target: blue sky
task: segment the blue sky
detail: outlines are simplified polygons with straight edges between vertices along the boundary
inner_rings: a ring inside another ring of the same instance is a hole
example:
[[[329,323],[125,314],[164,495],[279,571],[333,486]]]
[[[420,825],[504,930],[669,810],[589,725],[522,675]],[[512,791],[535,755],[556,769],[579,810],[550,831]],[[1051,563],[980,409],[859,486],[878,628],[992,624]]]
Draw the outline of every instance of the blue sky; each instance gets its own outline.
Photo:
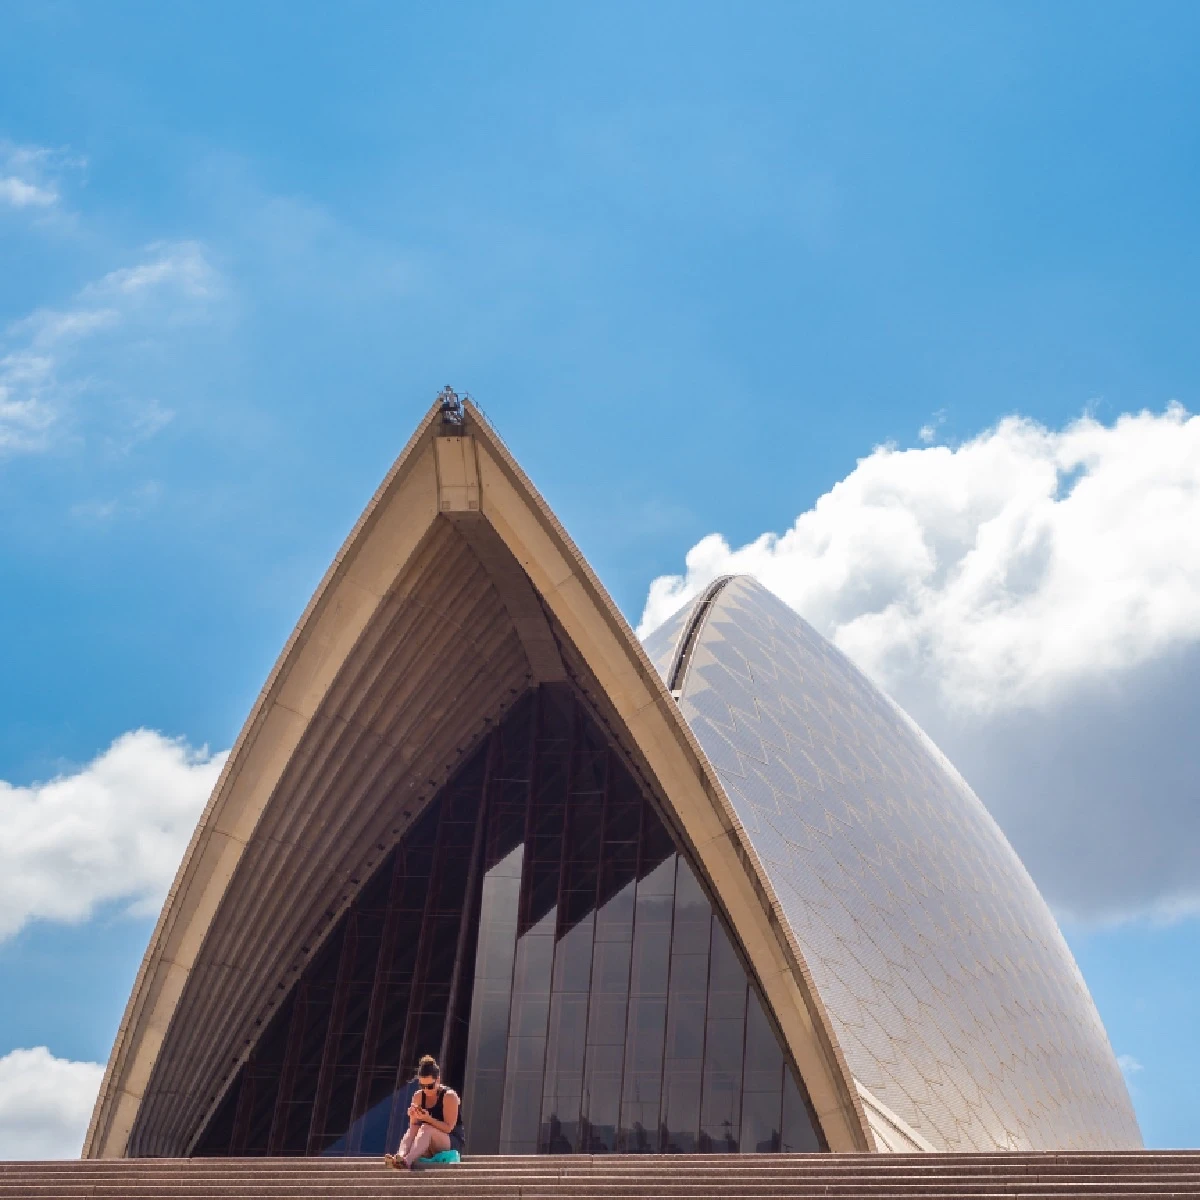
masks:
[[[1199,711],[1200,595],[1197,303],[1200,10],[1189,4],[456,4],[7,4],[0,39],[0,629],[0,811],[23,812],[0,893],[0,1056],[43,1045],[59,1060],[104,1062],[181,829],[324,568],[414,424],[444,382],[473,393],[636,625],[653,594],[676,603],[725,563],[749,564],[888,686],[944,746],[999,818],[1061,918],[1127,1073],[1148,1145],[1200,1145],[1200,1038],[1194,1019],[1200,957],[1200,768],[1187,736]],[[97,777],[107,804],[154,822],[152,801],[120,791],[127,774],[92,769],[125,734],[144,728],[162,739],[136,743],[182,791],[163,855],[125,887],[84,855],[58,875],[30,832],[41,803],[85,804]],[[1014,530],[997,568],[1019,599],[996,625],[994,602],[946,582],[992,551],[996,529]],[[871,547],[880,504],[906,514],[935,567],[877,569],[903,539]],[[69,1138],[79,1118],[49,1107],[46,1138]]]

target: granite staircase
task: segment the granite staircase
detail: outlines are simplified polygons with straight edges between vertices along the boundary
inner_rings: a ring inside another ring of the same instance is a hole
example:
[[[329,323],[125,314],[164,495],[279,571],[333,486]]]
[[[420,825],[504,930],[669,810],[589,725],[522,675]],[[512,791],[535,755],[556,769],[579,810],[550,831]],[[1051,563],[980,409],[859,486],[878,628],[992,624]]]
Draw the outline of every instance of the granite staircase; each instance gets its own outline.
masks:
[[[839,1155],[468,1157],[461,1165],[395,1173],[374,1160],[284,1159],[161,1159],[0,1163],[0,1200],[270,1200],[443,1200],[650,1200],[675,1196],[689,1200],[806,1200],[818,1197],[844,1197],[859,1200],[918,1200],[925,1198],[1089,1197],[1093,1200],[1200,1196],[1200,1151],[1177,1152]]]

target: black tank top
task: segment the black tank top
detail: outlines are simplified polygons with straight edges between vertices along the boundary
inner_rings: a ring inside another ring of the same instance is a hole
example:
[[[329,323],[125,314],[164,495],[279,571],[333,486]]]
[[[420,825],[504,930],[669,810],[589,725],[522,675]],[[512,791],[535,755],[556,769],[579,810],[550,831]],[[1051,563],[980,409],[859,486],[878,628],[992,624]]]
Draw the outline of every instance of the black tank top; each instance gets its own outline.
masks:
[[[431,1117],[440,1122],[445,1122],[444,1107],[444,1097],[449,1089],[445,1086],[439,1086],[436,1100],[432,1106],[426,1105],[426,1096],[423,1089],[419,1091],[421,1107],[427,1111]],[[460,1099],[456,1123],[449,1135],[453,1148],[462,1151],[464,1142],[463,1107]]]

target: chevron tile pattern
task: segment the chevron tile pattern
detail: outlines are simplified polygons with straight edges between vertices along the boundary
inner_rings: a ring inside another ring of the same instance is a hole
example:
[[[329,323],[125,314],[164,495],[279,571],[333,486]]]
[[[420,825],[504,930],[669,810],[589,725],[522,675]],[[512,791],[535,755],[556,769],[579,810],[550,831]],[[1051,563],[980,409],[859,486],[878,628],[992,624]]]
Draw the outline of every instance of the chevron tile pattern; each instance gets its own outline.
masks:
[[[978,798],[913,722],[813,628],[753,579],[737,576],[719,589],[692,644],[679,701],[773,882],[833,1023],[851,1071],[863,1086],[940,1151],[1140,1148],[1139,1131],[1118,1066],[1086,986],[1048,908],[1019,860]],[[691,622],[676,616],[647,640],[647,653],[664,671]]]

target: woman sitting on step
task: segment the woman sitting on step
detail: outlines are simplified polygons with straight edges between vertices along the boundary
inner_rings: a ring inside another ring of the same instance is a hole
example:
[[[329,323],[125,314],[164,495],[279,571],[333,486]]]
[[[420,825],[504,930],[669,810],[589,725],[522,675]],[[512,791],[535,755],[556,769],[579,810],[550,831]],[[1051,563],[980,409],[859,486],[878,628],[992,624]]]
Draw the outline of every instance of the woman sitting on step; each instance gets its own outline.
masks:
[[[411,1169],[418,1159],[449,1151],[461,1153],[465,1145],[460,1097],[451,1089],[440,1084],[440,1068],[433,1056],[425,1055],[420,1061],[408,1113],[410,1123],[396,1154],[385,1154],[385,1164],[398,1169]]]

